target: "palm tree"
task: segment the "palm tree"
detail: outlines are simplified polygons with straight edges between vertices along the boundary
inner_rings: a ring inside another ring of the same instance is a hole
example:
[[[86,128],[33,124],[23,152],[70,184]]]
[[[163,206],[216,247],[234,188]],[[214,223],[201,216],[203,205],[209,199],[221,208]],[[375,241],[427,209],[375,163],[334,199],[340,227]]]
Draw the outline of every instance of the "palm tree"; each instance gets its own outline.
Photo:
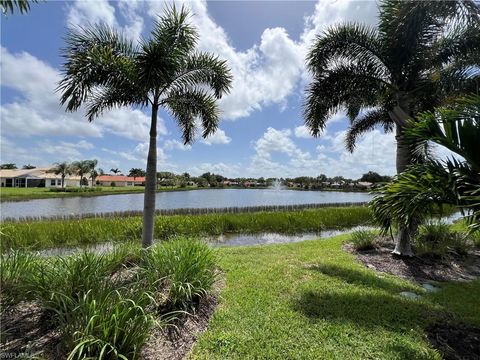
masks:
[[[304,106],[304,117],[306,125],[314,136],[318,136],[325,128],[327,121],[337,111],[345,107],[351,122],[345,139],[347,150],[353,151],[358,137],[380,125],[386,131],[396,131],[397,147],[396,165],[397,173],[401,173],[413,160],[410,148],[400,141],[411,121],[415,121],[417,112],[431,110],[449,97],[477,90],[479,77],[478,67],[480,56],[480,11],[474,1],[406,1],[386,0],[381,3],[378,28],[352,23],[334,26],[317,37],[307,57],[307,65],[314,79],[306,90],[306,100]],[[410,231],[400,225],[394,254],[411,256]]]
[[[59,162],[55,163],[55,167],[50,170],[50,172],[52,172],[56,175],[61,175],[62,189],[64,188],[64,182],[67,175],[71,175],[72,173],[72,168],[70,164],[66,162],[57,163]]]
[[[198,35],[195,29],[188,22],[188,13],[183,7],[179,12],[174,5],[155,22],[150,39],[146,39],[135,45],[123,36],[107,26],[101,25],[88,29],[80,28],[69,33],[65,51],[64,77],[58,86],[61,93],[61,103],[66,105],[67,111],[75,111],[85,104],[88,121],[92,121],[106,110],[123,106],[144,107],[151,107],[150,139],[146,171],[142,243],[145,248],[153,243],[153,234],[155,203],[157,153],[157,117],[159,108],[164,108],[176,121],[181,130],[185,145],[191,143],[195,137],[198,118],[203,126],[202,137],[207,137],[218,129],[219,112],[216,100],[229,91],[232,79],[226,62],[211,54],[195,51]]]
[[[128,176],[134,178],[134,183],[136,178],[137,177],[144,177],[146,174],[147,173],[143,170],[139,168],[134,168],[130,169]]]
[[[110,169],[110,172],[115,174],[116,175],[121,172],[121,170],[117,168],[114,168]]]
[[[89,164],[89,172],[91,181],[91,185],[93,189],[95,179],[98,175],[98,173],[95,169],[98,163],[98,160],[94,159],[92,160],[87,160],[87,161]]]
[[[424,113],[420,116],[421,122],[414,124],[406,132],[405,140],[410,144],[415,145],[418,151],[423,151],[427,141],[442,145],[463,158],[463,160],[451,158],[439,162],[431,153],[427,153],[426,162],[410,166],[405,172],[396,176],[392,182],[377,190],[371,205],[374,215],[381,225],[384,231],[388,231],[393,221],[403,223],[405,227],[411,226],[411,222],[421,220],[430,214],[432,205],[438,205],[449,204],[457,206],[469,212],[467,218],[471,231],[480,230],[480,152],[477,147],[480,142],[480,95],[460,99],[452,106],[437,109],[433,112]]]
[[[91,161],[89,160],[83,160],[81,161],[77,161],[72,163],[71,168],[72,168],[72,172],[76,174],[80,177],[80,188],[84,187],[83,186],[83,183],[84,175],[88,173],[91,169]]]

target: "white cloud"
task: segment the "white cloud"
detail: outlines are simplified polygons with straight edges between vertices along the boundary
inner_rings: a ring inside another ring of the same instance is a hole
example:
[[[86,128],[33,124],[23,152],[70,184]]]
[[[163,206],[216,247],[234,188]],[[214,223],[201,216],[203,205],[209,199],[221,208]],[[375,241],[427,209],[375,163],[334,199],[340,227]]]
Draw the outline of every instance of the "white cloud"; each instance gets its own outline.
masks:
[[[22,96],[6,104],[2,104],[0,114],[2,119],[1,130],[6,133],[23,137],[48,135],[81,136],[101,137],[106,133],[111,133],[125,138],[142,141],[148,138],[150,119],[146,114],[137,109],[121,108],[105,112],[102,116],[90,123],[86,120],[83,109],[73,113],[66,113],[59,104],[59,94],[54,91],[61,78],[59,72],[44,62],[25,52],[14,54],[10,53],[6,48],[2,47],[0,63],[1,85],[11,88],[19,92]],[[158,135],[167,135],[167,132],[163,119],[158,118]]]
[[[241,166],[238,164],[226,164],[222,162],[216,163],[211,163],[207,162],[198,165],[191,168],[190,171],[194,176],[198,176],[204,173],[209,172],[222,175],[224,176],[233,178],[243,176],[241,170]]]
[[[231,138],[230,137],[226,135],[224,131],[220,129],[217,129],[215,133],[214,133],[208,137],[201,140],[201,142],[207,145],[210,145],[227,144],[231,142]]]
[[[189,150],[192,148],[191,145],[186,145],[179,141],[174,139],[169,139],[165,141],[164,144],[163,148],[166,150],[179,150],[184,151]]]
[[[302,126],[299,126],[294,129],[294,133],[297,138],[312,138],[312,136],[310,132],[306,126],[304,125],[300,125]]]
[[[107,0],[76,0],[69,5],[67,20],[69,26],[78,26],[85,27],[94,24],[104,23],[105,24],[123,31],[125,35],[133,40],[138,40],[143,30],[144,24],[143,18],[137,11],[140,7],[140,2],[133,0],[119,0],[117,4],[121,14],[125,21],[125,26],[120,26],[116,14],[116,8]]]

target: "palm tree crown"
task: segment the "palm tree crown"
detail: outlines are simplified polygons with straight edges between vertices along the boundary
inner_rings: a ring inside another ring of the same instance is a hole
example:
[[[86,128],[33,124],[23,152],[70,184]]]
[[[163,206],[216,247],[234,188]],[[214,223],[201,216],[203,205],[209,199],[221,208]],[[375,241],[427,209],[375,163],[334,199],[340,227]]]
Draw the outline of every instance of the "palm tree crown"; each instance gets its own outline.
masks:
[[[134,44],[104,24],[88,29],[80,28],[73,31],[67,36],[67,45],[64,51],[65,63],[63,67],[64,76],[58,88],[61,93],[61,103],[65,105],[68,111],[76,111],[84,104],[88,120],[92,121],[106,110],[124,106],[141,107],[151,107],[150,143],[148,156],[145,195],[143,238],[143,246],[149,246],[153,240],[153,219],[155,207],[156,167],[157,157],[156,152],[157,118],[159,108],[164,108],[176,120],[185,143],[190,143],[194,140],[199,121],[203,128],[202,136],[206,137],[216,131],[219,119],[219,112],[216,100],[229,91],[232,79],[226,62],[211,54],[196,51],[198,35],[195,29],[188,22],[188,13],[183,7],[179,12],[174,5],[155,23],[149,39]]]

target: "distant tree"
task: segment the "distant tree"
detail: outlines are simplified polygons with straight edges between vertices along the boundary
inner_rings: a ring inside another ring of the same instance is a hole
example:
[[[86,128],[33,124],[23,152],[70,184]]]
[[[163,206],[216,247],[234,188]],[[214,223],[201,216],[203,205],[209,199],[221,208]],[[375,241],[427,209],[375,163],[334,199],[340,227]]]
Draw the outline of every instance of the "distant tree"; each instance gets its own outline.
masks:
[[[90,160],[82,160],[84,161],[79,161],[73,162],[71,166],[72,170],[72,172],[79,176],[80,178],[80,187],[82,188],[84,184],[85,186],[84,175],[87,174],[91,169],[91,165]],[[86,184],[87,186],[88,184],[88,179]]]
[[[26,13],[30,10],[30,3],[36,3],[39,1],[37,0],[0,0],[0,5],[2,13],[5,15],[9,12],[13,14],[15,10],[19,10],[21,14]]]
[[[383,177],[379,174],[375,172],[371,171],[370,171],[366,173],[362,175],[362,177],[358,181],[375,183],[381,182],[383,181]]]
[[[35,169],[36,167],[36,166],[29,164],[25,165],[21,168],[24,169]]]
[[[98,165],[98,160],[94,159],[92,160],[86,160],[88,163],[89,167],[89,171],[88,171],[90,175],[89,177],[91,180],[91,185],[93,188],[94,184],[95,178],[99,175],[96,169],[97,163]]]
[[[190,174],[187,172],[183,173],[182,176],[186,179],[190,179]]]
[[[8,169],[10,170],[17,169],[17,167],[15,163],[5,163],[0,165],[0,169]]]
[[[72,174],[72,168],[70,164],[66,162],[63,162],[59,163],[55,163],[55,167],[48,171],[61,176],[61,183],[63,189],[64,187],[65,177],[68,175]]]
[[[119,173],[121,173],[121,170],[117,168],[114,168],[110,169],[110,172],[116,175]]]
[[[134,168],[130,169],[128,176],[134,178],[134,182],[137,177],[145,177],[146,173],[145,171],[140,168]]]

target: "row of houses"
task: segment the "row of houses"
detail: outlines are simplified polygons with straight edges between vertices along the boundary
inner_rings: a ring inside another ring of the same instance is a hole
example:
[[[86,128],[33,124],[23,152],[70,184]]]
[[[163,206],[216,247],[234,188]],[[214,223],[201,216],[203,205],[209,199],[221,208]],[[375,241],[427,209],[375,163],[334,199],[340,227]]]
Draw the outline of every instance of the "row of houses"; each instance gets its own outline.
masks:
[[[37,187],[58,188],[62,188],[62,180],[61,175],[57,175],[52,172],[52,167],[40,167],[32,169],[14,169],[16,170],[4,169],[0,170],[0,186],[5,187],[28,188]],[[133,177],[114,175],[101,175],[95,178],[95,185],[100,186],[133,186],[144,185],[145,181],[145,177]],[[64,187],[80,187],[82,179],[77,175],[66,175],[64,182]],[[85,186],[90,186],[91,182],[84,181],[89,178],[91,174],[85,174],[83,182]]]

